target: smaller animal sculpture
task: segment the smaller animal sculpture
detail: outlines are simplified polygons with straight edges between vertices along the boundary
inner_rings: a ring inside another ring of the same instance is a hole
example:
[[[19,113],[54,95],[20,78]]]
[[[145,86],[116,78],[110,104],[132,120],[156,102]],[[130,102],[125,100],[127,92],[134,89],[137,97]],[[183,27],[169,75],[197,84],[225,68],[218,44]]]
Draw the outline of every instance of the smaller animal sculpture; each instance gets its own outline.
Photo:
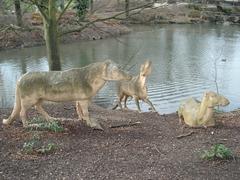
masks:
[[[92,99],[96,94],[104,85],[107,81],[116,80],[128,80],[132,77],[120,69],[110,60],[105,61],[91,64],[85,67],[72,69],[63,71],[35,72],[30,72],[23,75],[18,81],[16,86],[15,103],[12,113],[7,119],[3,119],[3,124],[10,125],[19,115],[24,127],[28,127],[29,125],[27,119],[26,111],[34,105],[36,109],[46,120],[51,121],[55,119],[47,114],[49,113],[43,110],[42,103],[44,101],[50,101],[57,102],[72,101],[76,102],[77,110],[79,117],[86,121],[87,125],[95,129],[102,129],[101,125],[94,119],[89,117],[88,107]]]
[[[141,112],[140,106],[139,104],[139,100],[141,100],[145,102],[150,106],[153,111],[157,111],[156,110],[152,103],[148,98],[146,82],[147,77],[151,74],[151,61],[147,60],[144,64],[141,65],[139,74],[137,76],[133,76],[131,80],[126,80],[117,82],[117,87],[118,95],[117,93],[118,99],[118,101],[115,107],[112,108],[115,109],[119,106],[121,110],[122,108],[122,107],[121,103],[124,98],[124,108],[128,109],[127,108],[127,104],[126,104],[128,97],[130,97],[134,98],[136,104],[139,112]]]
[[[228,99],[223,96],[211,91],[204,93],[203,97],[201,102],[193,98],[190,98],[186,100],[182,103],[181,104],[178,110],[179,122],[181,124],[183,120],[188,126],[193,127],[206,127],[215,126],[215,119],[213,118],[214,108],[216,106],[225,106],[229,104],[230,103]]]

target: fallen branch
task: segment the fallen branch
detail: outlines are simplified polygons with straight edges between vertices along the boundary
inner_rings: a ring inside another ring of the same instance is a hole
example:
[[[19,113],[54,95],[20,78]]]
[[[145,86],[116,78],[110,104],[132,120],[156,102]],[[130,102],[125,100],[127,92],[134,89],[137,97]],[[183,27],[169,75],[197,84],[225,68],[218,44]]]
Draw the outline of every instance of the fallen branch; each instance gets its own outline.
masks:
[[[110,125],[110,128],[113,128],[126,127],[134,126],[137,125],[142,123],[138,121],[136,122],[118,122],[115,124]]]
[[[188,133],[179,135],[178,137],[177,135],[177,139],[178,139],[192,135],[194,132],[195,131],[191,131]]]

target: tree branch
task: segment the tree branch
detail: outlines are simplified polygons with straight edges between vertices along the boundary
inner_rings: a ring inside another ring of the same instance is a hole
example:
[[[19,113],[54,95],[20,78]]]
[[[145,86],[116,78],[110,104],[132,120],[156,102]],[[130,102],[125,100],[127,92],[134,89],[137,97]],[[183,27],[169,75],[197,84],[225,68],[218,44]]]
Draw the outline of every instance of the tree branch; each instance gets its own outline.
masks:
[[[59,21],[68,8],[72,2],[74,0],[69,0],[68,4],[66,5],[59,16],[57,20],[58,23]]]
[[[80,32],[88,27],[93,24],[97,22],[101,22],[106,21],[112,19],[116,19],[120,16],[126,13],[125,11],[118,13],[112,16],[104,18],[100,18],[89,22],[82,26],[82,27],[70,30],[68,30],[64,32],[60,33],[60,37],[61,36],[71,33],[76,32]],[[149,7],[154,3],[147,3],[147,4],[133,8],[129,9],[129,12],[132,11],[141,9]]]
[[[47,20],[48,22],[48,17],[45,11],[44,10],[44,9],[48,9],[47,6],[42,5],[44,4],[39,4],[37,0],[30,0],[30,2],[36,6],[40,12],[40,13],[46,22]]]

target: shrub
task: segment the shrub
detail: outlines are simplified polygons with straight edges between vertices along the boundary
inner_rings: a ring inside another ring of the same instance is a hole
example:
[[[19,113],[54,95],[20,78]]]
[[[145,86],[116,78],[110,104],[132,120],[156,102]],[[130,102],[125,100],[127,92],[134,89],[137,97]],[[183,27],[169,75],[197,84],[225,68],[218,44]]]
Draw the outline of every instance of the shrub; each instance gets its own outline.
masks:
[[[40,138],[37,134],[34,134],[32,138],[33,139],[31,139],[23,144],[23,150],[22,148],[23,152],[24,152],[28,154],[32,154],[34,153],[34,149],[39,145],[40,141],[39,142]]]
[[[34,134],[32,138],[33,139],[31,139],[23,144],[22,152],[23,152],[27,154],[48,154],[54,151],[57,147],[54,143],[49,143],[45,145],[44,146],[42,142],[41,144],[40,137],[36,134]]]
[[[35,124],[38,126],[36,127],[38,130],[47,130],[55,132],[63,132],[64,130],[64,128],[60,125],[61,124],[57,121],[46,122],[44,119],[37,117],[39,118],[33,118],[30,122],[30,124]],[[32,130],[36,128],[31,128],[30,128]]]
[[[190,11],[188,16],[192,18],[200,18],[201,14],[201,12],[197,10],[194,10]]]
[[[203,159],[212,160],[221,159],[219,160],[229,159],[233,157],[233,155],[230,149],[229,149],[222,144],[217,144],[213,145],[210,149],[211,150],[206,150],[202,153],[201,158]]]

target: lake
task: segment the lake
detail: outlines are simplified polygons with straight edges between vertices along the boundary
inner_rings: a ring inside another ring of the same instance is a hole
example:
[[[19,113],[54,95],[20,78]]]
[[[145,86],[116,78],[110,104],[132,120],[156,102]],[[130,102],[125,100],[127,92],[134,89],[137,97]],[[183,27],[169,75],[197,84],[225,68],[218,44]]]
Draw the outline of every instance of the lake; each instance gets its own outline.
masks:
[[[61,45],[62,69],[81,67],[94,62],[110,59],[121,65],[126,65],[126,69],[132,74],[137,74],[142,63],[147,59],[151,60],[153,66],[152,73],[147,81],[148,87],[149,98],[160,113],[171,113],[176,111],[181,101],[186,98],[191,96],[200,100],[204,92],[208,90],[216,91],[216,85],[218,85],[219,92],[230,100],[230,105],[220,109],[224,111],[230,111],[240,107],[240,26],[235,26],[211,25],[206,24],[202,25],[167,25],[145,26],[133,26],[133,32],[129,34],[119,37],[93,41],[84,41],[77,43]],[[30,48],[0,51],[0,108],[13,107],[15,86],[17,79],[24,73],[31,71],[48,71],[45,47],[34,47]],[[112,107],[116,98],[115,84],[111,82],[106,85],[97,95],[93,101],[102,106],[108,108]],[[137,109],[133,100],[129,100],[128,104],[131,109]],[[148,111],[148,105],[141,103],[141,107],[144,111]]]

